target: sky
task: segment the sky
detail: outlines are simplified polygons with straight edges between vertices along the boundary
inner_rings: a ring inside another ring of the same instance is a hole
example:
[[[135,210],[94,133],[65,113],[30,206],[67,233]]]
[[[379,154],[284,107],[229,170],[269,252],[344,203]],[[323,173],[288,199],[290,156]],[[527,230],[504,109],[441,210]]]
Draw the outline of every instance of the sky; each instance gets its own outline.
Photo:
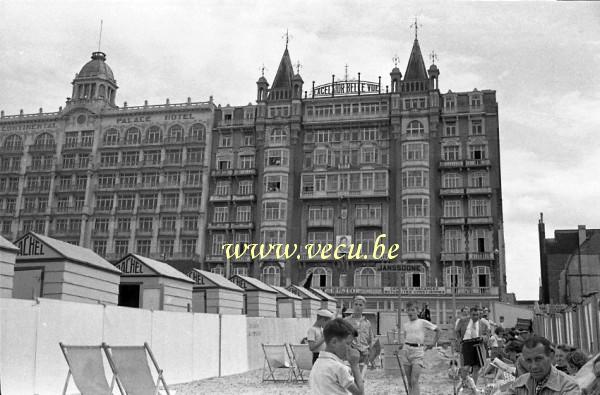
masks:
[[[410,26],[417,16],[419,41],[427,65],[431,64],[427,54],[435,51],[440,72],[439,83],[441,92],[491,89],[498,92],[504,220],[508,292],[515,292],[518,299],[537,299],[540,273],[537,226],[540,212],[544,213],[547,236],[557,229],[575,228],[579,225],[600,229],[600,143],[597,138],[600,133],[600,2],[481,2],[317,1],[235,1],[217,0],[195,1],[0,1],[0,107],[6,114],[35,113],[42,107],[46,111],[57,111],[71,94],[71,80],[99,46],[100,20],[102,24],[101,48],[118,82],[117,103],[130,105],[159,104],[166,102],[206,101],[212,96],[217,104],[245,105],[256,100],[256,82],[264,64],[266,77],[271,83],[285,47],[284,33],[289,30],[289,51],[293,63],[298,63],[307,90],[314,79],[317,85],[331,81],[331,75],[344,76],[346,64],[351,77],[360,71],[362,80],[376,81],[381,76],[383,85],[389,84],[394,55],[399,57],[399,67],[404,74],[415,33]]]

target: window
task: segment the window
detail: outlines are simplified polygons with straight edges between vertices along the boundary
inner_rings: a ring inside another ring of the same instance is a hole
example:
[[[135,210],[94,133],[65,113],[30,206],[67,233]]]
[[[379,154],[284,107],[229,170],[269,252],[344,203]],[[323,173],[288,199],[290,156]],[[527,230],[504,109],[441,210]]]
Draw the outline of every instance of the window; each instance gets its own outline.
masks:
[[[471,134],[474,135],[481,135],[485,134],[483,132],[482,120],[471,120]]]
[[[277,202],[267,201],[263,203],[263,220],[285,220],[286,216],[286,202]]]
[[[407,218],[410,217],[429,217],[429,198],[425,197],[409,197],[407,198],[403,198],[403,216]]]
[[[459,135],[457,134],[457,130],[456,123],[454,122],[450,123],[445,124],[444,131],[444,136],[447,137],[453,137]]]
[[[362,254],[369,254],[373,252],[374,243],[376,239],[380,232],[372,230],[365,230],[361,231],[355,231],[355,240],[353,240],[353,244],[362,246]],[[385,239],[384,242],[385,244]]]
[[[63,168],[68,169],[76,168],[75,167],[75,155],[73,154],[63,154],[62,159],[63,157],[62,164]],[[103,155],[101,155],[101,166],[105,166],[104,162],[102,162]],[[103,161],[108,162],[108,158]]]
[[[117,130],[115,129],[110,129],[105,132],[103,140],[103,145],[108,146],[117,145],[118,143],[119,134]]]
[[[237,232],[235,236],[235,242],[238,244],[246,244],[250,242],[250,236],[248,232]]]
[[[184,216],[183,219],[183,230],[188,230],[194,231],[198,230],[198,217],[196,216]]]
[[[286,145],[287,143],[287,133],[285,130],[281,129],[273,129],[270,134],[269,137],[269,146],[273,146]]]
[[[285,230],[280,230],[272,229],[274,230],[269,229],[271,230],[263,230],[261,236],[262,238],[262,242],[266,244],[282,244],[286,242],[286,234]]]
[[[469,181],[470,187],[479,188],[488,187],[489,185],[489,173],[485,171],[481,171],[477,172],[474,172],[469,175]]]
[[[213,221],[219,223],[228,222],[229,218],[229,208],[226,206],[222,206],[220,207],[214,207],[214,210]]]
[[[79,163],[79,168],[87,168],[90,162],[90,155],[88,154],[80,154],[78,155]]]
[[[215,194],[218,196],[225,196],[231,194],[231,185],[230,181],[217,181],[215,190]]]
[[[68,220],[66,219],[56,219],[55,226],[56,231],[62,233],[67,231],[68,229]]]
[[[175,125],[168,129],[168,140],[172,142],[179,142],[183,141],[183,132],[184,134],[183,128],[179,125]]]
[[[334,240],[333,239],[333,232],[329,231],[309,231],[307,235],[307,242],[310,244],[315,244],[323,246],[327,244],[332,244]]]
[[[316,207],[310,207],[308,212],[309,216],[309,221],[314,222],[321,222],[319,221],[328,222],[333,219],[333,207],[327,206],[318,206]]]
[[[380,286],[380,273],[377,272],[374,267],[363,267],[355,270],[354,279],[354,283],[356,288],[375,288]]]
[[[487,147],[484,143],[479,145],[470,145],[469,148],[469,158],[472,160],[483,160],[487,159]]]
[[[180,182],[180,173],[176,172],[167,172],[169,173],[165,173],[165,184],[171,186],[179,186]]]
[[[177,208],[179,205],[179,193],[170,193],[166,194],[162,194],[162,207],[165,208]]]
[[[153,218],[151,217],[140,217],[139,220],[139,230],[146,232],[151,232],[153,228]]]
[[[429,174],[427,170],[404,170],[402,173],[402,184],[403,188],[427,188],[429,180]]]
[[[189,136],[190,140],[195,141],[205,141],[206,134],[206,130],[203,124],[195,124],[190,127],[189,134]]]
[[[185,257],[192,257],[196,252],[196,239],[182,239],[181,242],[181,251]]]
[[[328,143],[330,134],[329,130],[317,130],[315,133],[315,142],[318,143]]]
[[[219,170],[227,170],[231,168],[231,165],[232,161],[230,157],[217,157],[217,166]]]
[[[113,206],[113,200],[114,200],[112,195],[101,195],[96,197],[96,208],[99,210],[108,211],[112,210]],[[59,209],[60,207],[60,203],[61,201],[59,199]],[[68,206],[68,202],[67,200],[67,204]]]
[[[264,188],[265,186],[264,192],[282,192],[286,193],[287,191],[288,175],[266,175],[264,179]]]
[[[129,240],[127,239],[119,239],[115,240],[115,248],[114,248],[116,256],[122,257],[126,255],[129,251]]]
[[[127,152],[123,152],[122,157],[122,161],[123,165],[128,166],[134,166],[138,164],[140,155],[139,152],[135,151],[129,151]]]
[[[486,288],[490,287],[490,271],[489,267],[481,266],[474,266],[473,269],[473,277],[472,282],[475,287]]]
[[[101,167],[105,167],[114,166],[118,163],[118,153],[114,152],[110,152],[108,153],[101,153],[100,160]],[[65,155],[64,157],[63,155],[63,165],[64,163]],[[73,156],[73,166],[74,164],[74,154]]]
[[[36,137],[35,141],[34,146],[39,147],[50,147],[55,145],[54,139],[52,135],[48,133],[43,133]]]
[[[97,254],[101,256],[105,256],[106,255],[107,245],[107,241],[105,240],[94,240],[93,243],[93,251]]]
[[[174,248],[174,240],[170,239],[164,240],[166,239],[163,239],[159,240],[159,252],[161,256],[163,259],[168,258],[173,256]]]
[[[455,287],[464,287],[464,282],[463,271],[461,267],[455,266],[445,267],[445,282],[446,286]]]
[[[12,135],[8,137],[7,137],[4,142],[4,148],[11,151],[19,151],[23,149],[23,145],[21,137],[17,135]]]
[[[236,221],[239,222],[250,222],[251,220],[251,207],[249,206],[238,206],[236,210]]]
[[[143,209],[156,209],[158,197],[157,194],[143,194],[141,195],[140,196],[140,208]]]
[[[279,286],[280,284],[280,268],[275,266],[267,266],[262,269],[262,275],[261,273],[262,281],[269,285],[274,286]]]
[[[444,110],[449,111],[454,111],[456,107],[456,98],[453,96],[448,96],[444,97]]]
[[[318,192],[324,192],[326,187],[325,185],[326,181],[326,176],[323,174],[318,174],[314,176],[315,184],[315,191]]]
[[[91,147],[93,146],[94,138],[94,131],[82,131],[81,136],[81,145],[84,147]]]
[[[94,230],[97,232],[106,232],[108,231],[108,227],[109,221],[107,218],[97,218],[99,219],[95,219],[94,226]]]
[[[373,177],[373,173],[362,173],[362,190],[365,191],[372,191],[374,188]]]
[[[225,276],[225,271],[223,266],[222,265],[218,265],[212,268],[211,269],[211,273],[217,274],[221,276]]]
[[[182,150],[167,150],[166,153],[166,163],[171,164],[178,164],[182,163]]]
[[[65,135],[65,139],[64,148],[76,147],[78,143],[78,132],[66,132]]]
[[[254,135],[252,134],[244,134],[243,139],[243,145],[246,146],[250,146],[254,145]]]
[[[443,251],[446,253],[463,253],[465,244],[463,238],[463,232],[459,229],[449,229],[445,229],[443,237],[444,243]]]
[[[78,190],[85,190],[87,186],[87,176],[83,175],[85,176],[77,176],[76,181],[76,186]]]
[[[403,246],[403,253],[429,253],[429,229],[425,227],[408,226],[403,228],[403,238],[402,242]]]
[[[470,106],[474,108],[478,108],[481,107],[482,101],[481,95],[474,95],[470,96]]]
[[[253,181],[246,180],[244,181],[240,181],[238,185],[238,194],[241,195],[249,195],[253,194]]]
[[[116,178],[114,173],[108,173],[106,174],[100,174],[98,177],[98,186],[102,189],[113,188],[115,184]]]
[[[491,232],[487,229],[483,228],[476,228],[472,230],[471,235],[470,241],[469,250],[475,252],[488,252],[492,251],[492,236]]]
[[[188,148],[187,151],[187,162],[190,163],[202,163],[203,161],[203,155],[204,153],[202,149],[194,148]]]
[[[313,162],[314,166],[325,166],[328,164],[329,160],[329,152],[327,149],[323,148],[317,148],[313,153]]]
[[[469,215],[473,217],[482,217],[489,216],[489,200],[485,199],[474,199],[470,201],[469,209],[470,209]]]
[[[200,206],[200,193],[185,193],[184,198],[184,206],[187,208],[199,208]]]
[[[135,195],[133,194],[126,194],[122,195],[117,195],[117,208],[120,210],[133,210],[135,205]]]
[[[156,143],[160,143],[162,139],[162,133],[160,128],[156,126],[152,126],[147,130],[146,135],[146,142],[152,144]]]
[[[265,166],[288,166],[289,154],[288,149],[267,149],[265,155]]]
[[[137,240],[136,249],[136,253],[143,256],[150,256],[151,240]]]
[[[372,164],[377,162],[377,152],[375,147],[363,147],[361,150],[361,162],[365,164]]]
[[[403,143],[402,158],[403,161],[428,161],[428,143]]]
[[[232,267],[232,275],[236,275],[247,276],[248,274],[248,268],[246,267]]]
[[[221,133],[219,137],[219,147],[231,147],[232,145],[231,133]]]
[[[132,127],[127,130],[125,134],[125,144],[128,145],[136,145],[140,143],[141,141],[141,134],[139,129],[134,127]]]
[[[422,123],[418,121],[414,120],[408,124],[406,131],[407,135],[416,137],[425,135],[424,134],[424,128]]]
[[[418,272],[409,272],[405,274],[406,287],[421,287],[425,285],[424,278],[425,278],[424,273]]]
[[[200,186],[201,180],[201,173],[198,171],[187,171],[186,174],[186,185],[191,186]]]
[[[223,244],[225,244],[225,234],[221,233],[214,233],[212,239],[212,247],[211,251],[212,255],[223,255]]]
[[[160,164],[161,158],[161,151],[157,150],[152,150],[154,151],[145,151],[143,152],[143,156],[144,164]]]
[[[460,200],[445,200],[443,204],[443,213],[444,217],[462,217],[462,201]]]
[[[312,280],[311,287],[319,288],[330,287],[332,286],[332,272],[330,268],[319,267],[315,267],[307,270],[307,275],[313,274]]]
[[[117,218],[117,231],[122,232],[130,232],[131,230],[131,219],[129,218]]]
[[[443,146],[442,149],[442,156],[443,160],[448,161],[453,161],[460,160],[460,147],[457,145],[454,145],[450,146]]]
[[[255,166],[255,156],[253,155],[240,155],[239,160],[240,158],[240,163],[239,165],[241,169],[253,169]]]
[[[463,184],[462,181],[462,177],[460,174],[454,173],[447,173],[449,174],[444,174],[442,178],[442,187],[445,188],[461,188]]]

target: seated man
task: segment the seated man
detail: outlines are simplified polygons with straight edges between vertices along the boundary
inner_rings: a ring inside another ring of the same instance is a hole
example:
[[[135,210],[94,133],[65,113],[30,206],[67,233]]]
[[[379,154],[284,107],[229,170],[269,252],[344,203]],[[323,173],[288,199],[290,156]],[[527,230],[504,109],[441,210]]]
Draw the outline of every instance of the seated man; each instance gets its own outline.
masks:
[[[523,395],[528,395],[532,394],[541,395],[552,395],[556,394],[577,395],[581,394],[581,390],[573,378],[564,373],[557,370],[552,364],[554,357],[554,353],[552,345],[548,340],[542,337],[532,336],[525,341],[523,348],[522,358],[526,367],[529,372],[524,374],[516,379],[513,386],[507,391],[508,394]]]
[[[358,334],[352,325],[340,318],[328,321],[323,330],[326,346],[325,350],[320,352],[319,356],[312,368],[309,379],[309,384],[311,389],[311,393],[317,395],[328,395],[343,394],[364,395],[364,385],[361,372],[359,366],[360,352],[350,346],[355,338]],[[347,360],[350,365],[350,367],[343,361]]]

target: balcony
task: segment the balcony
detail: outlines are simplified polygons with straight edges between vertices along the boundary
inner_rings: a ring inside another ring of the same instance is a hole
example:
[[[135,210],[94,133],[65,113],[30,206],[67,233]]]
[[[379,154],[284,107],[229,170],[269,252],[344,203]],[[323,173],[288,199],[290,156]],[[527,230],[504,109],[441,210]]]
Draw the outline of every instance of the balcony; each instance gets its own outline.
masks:
[[[470,168],[477,167],[490,167],[492,162],[488,159],[476,159],[474,160],[466,160],[466,167],[472,167]]]
[[[166,160],[163,163],[163,167],[182,167],[184,163],[183,162],[182,160],[177,161],[173,160],[172,161]]]
[[[216,170],[211,170],[211,176],[216,177],[229,177],[233,176],[233,170],[231,169],[214,169]]]
[[[193,229],[181,228],[180,233],[181,236],[198,236],[199,230],[197,229]]]
[[[440,161],[439,166],[440,169],[446,169],[459,168],[463,167],[463,161],[461,160],[448,161],[442,160],[444,161]]]
[[[16,146],[0,146],[0,153],[4,154],[9,153],[23,153],[24,149],[24,146],[22,145],[18,145]]]
[[[122,237],[129,238],[131,234],[131,229],[115,229],[113,233],[113,237]]]
[[[440,188],[440,195],[443,196],[461,196],[465,194],[465,189],[463,188]]]
[[[191,205],[183,205],[182,210],[187,212],[192,211],[192,212],[197,211],[200,209],[200,205],[199,204],[197,205],[189,204]]]
[[[446,253],[442,252],[441,255],[441,261],[449,262],[460,261],[466,261],[466,258],[467,254],[465,253]]]
[[[172,206],[174,205],[161,205],[160,208],[161,212],[176,212],[178,209],[178,205]]]
[[[190,183],[184,181],[182,187],[182,188],[187,189],[200,189],[202,186],[200,182],[196,182]]]
[[[334,223],[333,218],[329,219],[309,219],[308,222],[308,227],[333,227]]]
[[[54,212],[59,213],[67,213],[71,214],[78,213],[82,213],[83,209],[83,207],[68,205],[66,206],[58,206],[54,208]]]
[[[51,210],[47,207],[43,208],[35,207],[25,207],[20,209],[20,214],[23,215],[31,215],[35,214],[40,215],[49,215]]]
[[[185,142],[185,140],[183,136],[179,137],[167,137],[163,139],[163,145],[183,145]]]
[[[21,172],[21,168],[20,163],[16,166],[6,166],[0,167],[0,172],[7,173],[19,173]]]
[[[91,151],[93,147],[93,142],[70,142],[62,145],[61,150],[62,152],[69,151],[73,151],[77,150],[84,151]]]
[[[51,172],[54,170],[54,166],[51,164],[47,165],[43,165],[37,164],[39,165],[31,165],[26,167],[26,171],[27,173],[34,172]]]
[[[234,175],[237,176],[252,176],[256,175],[257,172],[255,168],[251,168],[253,169],[234,169]]]
[[[30,153],[37,152],[56,152],[57,146],[54,142],[53,144],[45,144],[33,145],[29,146],[28,150]]]
[[[134,207],[132,206],[116,206],[116,212],[121,213],[133,213],[134,211]]]
[[[102,162],[95,164],[95,168],[98,169],[117,169],[122,167],[123,163],[119,161],[114,161],[116,162]],[[75,169],[75,166],[71,167]]]
[[[113,188],[117,190],[135,190],[140,189],[142,184],[132,183],[120,183],[113,186]]]
[[[440,220],[441,225],[464,225],[465,223],[465,218],[463,217],[442,217]]]
[[[256,195],[254,194],[249,194],[243,195],[235,194],[232,196],[232,200],[235,201],[253,201],[256,199]]]
[[[455,288],[451,287],[446,287],[446,294],[452,295],[453,291],[460,296],[474,295],[491,296],[499,296],[499,287],[459,287]]]
[[[355,227],[358,226],[366,226],[381,227],[382,225],[382,219],[380,218],[358,218],[356,219],[355,220]],[[333,220],[330,221],[333,222]]]
[[[475,225],[480,224],[493,224],[493,219],[490,215],[485,217],[468,217],[467,220],[467,224],[471,224]]]
[[[109,236],[109,232],[108,229],[92,229],[92,236],[97,237],[107,237]]]
[[[225,256],[223,255],[208,255],[205,257],[205,261],[209,263],[224,263],[225,261]]]
[[[145,182],[147,183],[143,183],[137,184],[137,187],[141,189],[150,189],[154,190],[159,189],[159,183],[157,182]]]
[[[355,198],[378,197],[389,197],[389,190],[386,188],[382,189],[368,190],[337,191],[314,191],[314,190],[305,188],[300,194],[300,199],[321,199],[325,198],[330,199],[346,199]]]
[[[158,231],[159,236],[175,236],[176,234],[176,229],[174,228],[164,228],[160,227]]]
[[[228,202],[232,200],[232,196],[228,194],[229,195],[212,195],[209,197],[209,201],[212,202]]]
[[[23,193],[39,193],[48,194],[50,190],[48,186],[44,186],[34,185],[32,186],[25,186],[23,189]]]
[[[205,144],[205,140],[200,138],[201,137],[193,136],[186,136],[185,138],[185,142],[191,144]]]
[[[498,296],[499,292],[498,287],[459,287],[455,288],[449,287],[434,287],[374,287],[370,288],[338,287],[327,287],[322,289],[327,293],[333,296],[353,296],[357,294],[368,295],[394,296],[399,294],[406,295],[441,295],[449,297],[453,294],[453,289],[457,296],[467,296],[471,295],[486,296]]]
[[[208,225],[208,229],[215,230],[225,230],[230,229],[230,223],[228,222],[209,222]]]
[[[162,162],[159,160],[143,160],[139,162],[139,166],[155,168],[160,167],[162,166]]]
[[[136,228],[135,232],[136,236],[141,237],[152,237],[153,235],[153,231],[152,229],[148,229]]]
[[[475,195],[479,194],[490,195],[492,194],[492,188],[490,187],[469,187],[466,189],[466,193],[470,195]]]
[[[430,261],[430,255],[429,253],[421,252],[408,252],[406,253],[402,253],[401,258],[403,260],[423,260]]]
[[[235,222],[231,223],[231,229],[254,229],[254,223],[249,221],[241,221],[239,222]]]
[[[468,253],[469,259],[470,260],[479,260],[492,261],[495,259],[494,254],[493,252],[477,252],[473,253]]]
[[[154,213],[156,211],[156,207],[138,207],[138,214],[141,213]]]
[[[54,228],[50,229],[50,234],[53,236],[79,236],[81,232],[80,228],[74,229],[70,228],[60,229],[59,229]]]

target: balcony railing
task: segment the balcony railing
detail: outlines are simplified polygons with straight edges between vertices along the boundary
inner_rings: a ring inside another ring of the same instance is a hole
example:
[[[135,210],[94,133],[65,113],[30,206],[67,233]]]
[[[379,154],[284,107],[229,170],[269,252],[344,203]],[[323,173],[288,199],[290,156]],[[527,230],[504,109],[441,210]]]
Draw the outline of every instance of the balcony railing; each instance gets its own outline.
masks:
[[[443,225],[461,225],[465,224],[465,218],[463,217],[444,217],[440,219],[440,223]]]
[[[232,199],[232,195],[228,194],[226,195],[212,195],[209,197],[209,201],[212,202],[224,202],[231,201]]]
[[[474,160],[466,160],[466,167],[488,167],[491,165],[491,161],[488,159],[476,159]]]
[[[374,197],[385,197],[389,196],[389,191],[386,187],[382,189],[366,190],[335,191],[316,191],[308,189],[301,190],[300,197],[302,199],[331,198],[351,198]]]
[[[333,296],[344,296],[342,295],[352,296],[357,294],[366,295],[398,295],[399,293],[403,295],[438,295],[451,296],[454,290],[455,294],[461,296],[471,295],[492,296],[497,296],[499,293],[498,287],[459,287],[455,288],[449,287],[374,287],[370,288],[358,287],[326,287],[322,289],[327,293]]]
[[[382,219],[380,218],[357,218],[355,221],[355,226],[378,226],[376,227],[382,226]],[[310,220],[309,223],[310,225]]]
[[[464,194],[466,189],[462,188],[442,188],[444,187],[440,188],[440,195],[443,196],[459,196]]]
[[[255,227],[254,226],[253,222],[249,221],[237,221],[231,223],[231,228],[234,229],[252,229]]]
[[[228,177],[233,176],[233,169],[213,169],[215,170],[211,170],[211,176],[218,177]]]
[[[22,145],[18,145],[16,146],[0,146],[0,153],[22,153],[24,150],[24,146]]]
[[[256,175],[256,169],[252,168],[253,169],[234,169],[234,175],[237,176],[241,176]]]
[[[57,146],[54,142],[53,144],[45,144],[33,145],[29,146],[29,152],[55,152],[57,148]]]
[[[446,253],[442,252],[441,255],[441,261],[451,262],[454,261],[465,261],[467,256],[466,253]]]
[[[469,194],[482,194],[491,195],[492,193],[492,188],[490,187],[469,187],[466,189],[466,193]]]
[[[463,161],[461,160],[448,161],[442,160],[444,161],[440,161],[439,166],[441,168],[458,168],[463,167]]]
[[[469,253],[469,259],[472,260],[494,260],[494,253],[492,252],[477,252],[475,253]]]
[[[329,219],[309,219],[307,225],[310,227],[332,227],[334,224],[333,218]],[[358,223],[355,224],[358,225]]]
[[[486,216],[484,217],[468,217],[467,220],[467,224],[493,224],[493,218],[490,216]]]
[[[256,195],[254,194],[248,194],[242,195],[238,194],[234,194],[232,197],[232,200],[235,201],[252,201],[256,199]]]

